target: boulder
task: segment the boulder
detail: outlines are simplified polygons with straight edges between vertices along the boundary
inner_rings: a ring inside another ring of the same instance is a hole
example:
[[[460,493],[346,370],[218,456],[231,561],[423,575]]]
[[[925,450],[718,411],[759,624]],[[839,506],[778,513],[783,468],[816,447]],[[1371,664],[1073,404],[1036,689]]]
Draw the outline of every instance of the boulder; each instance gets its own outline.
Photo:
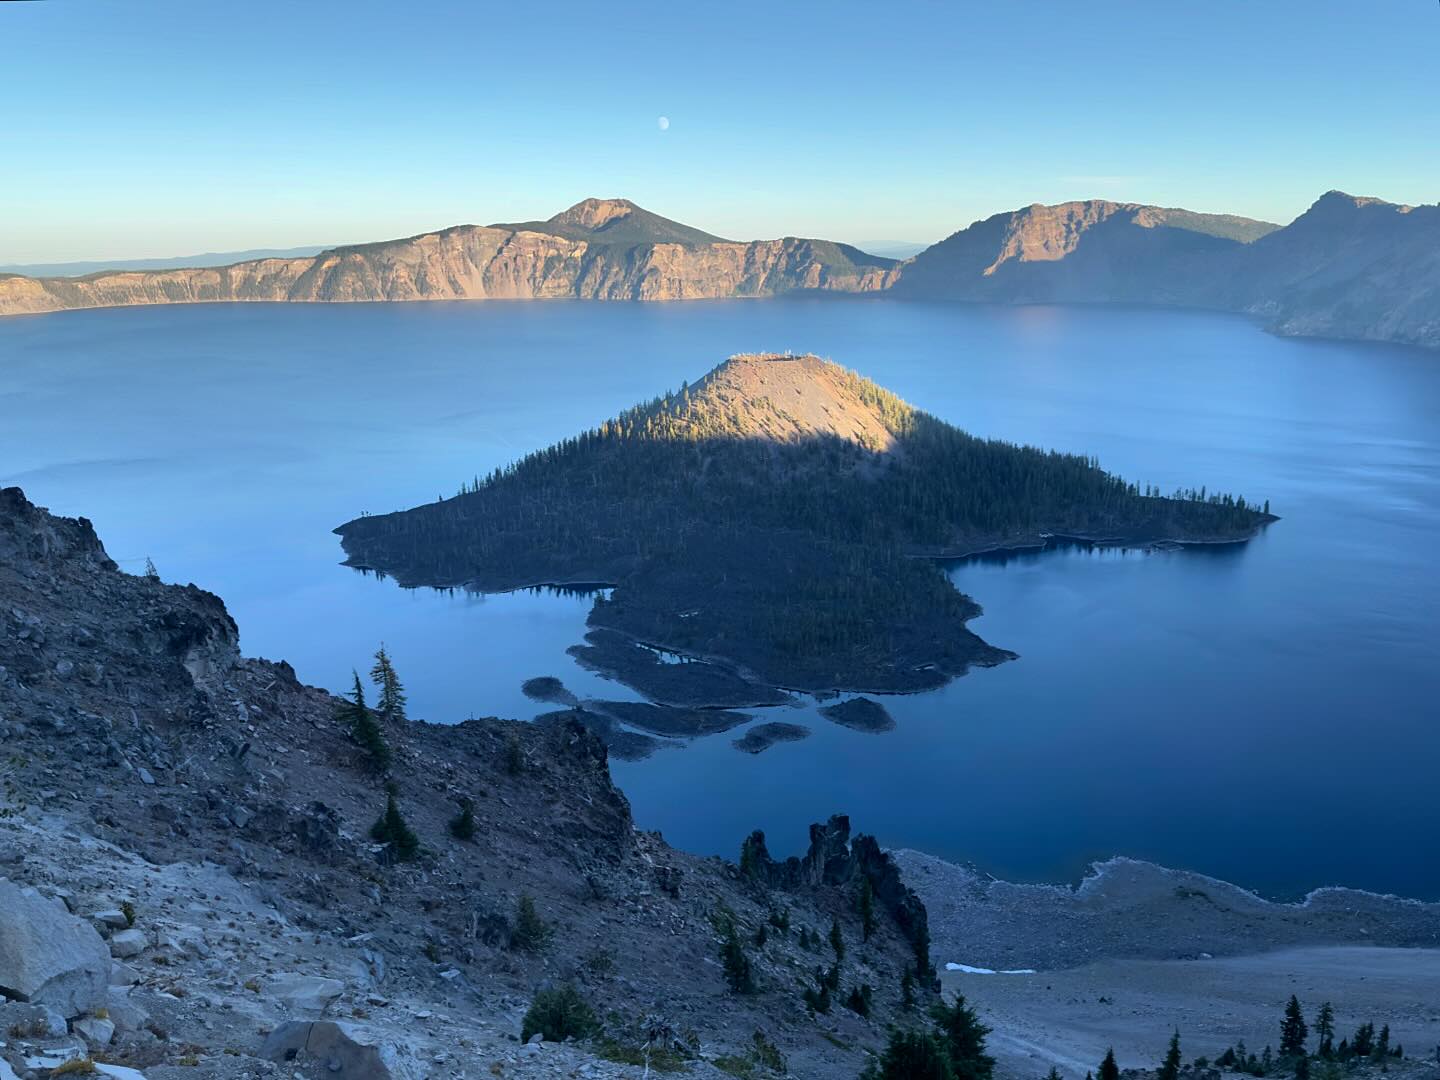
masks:
[[[291,1011],[314,1018],[322,1014],[327,1006],[345,990],[345,984],[337,979],[294,973],[280,973],[268,979],[265,988],[267,994],[287,1006]]]
[[[138,955],[148,948],[149,942],[143,931],[134,928],[116,932],[110,939],[110,954],[119,959],[127,959]]]
[[[73,1030],[91,1044],[102,1046],[108,1046],[113,1040],[116,1029],[115,1023],[110,1020],[96,1017],[87,1017],[73,1022]]]
[[[97,1073],[103,1076],[110,1077],[114,1080],[146,1080],[145,1075],[138,1070],[128,1067],[98,1062],[94,1062],[94,1067]]]
[[[23,889],[0,877],[0,994],[24,1002],[50,1006],[68,1018],[105,1004],[111,960],[104,941],[92,926],[31,889]]]
[[[119,961],[112,961],[109,970],[109,982],[111,986],[118,987],[134,986],[141,981],[140,973],[134,968]]]
[[[0,1003],[0,1039],[16,1032],[22,1032],[26,1037],[41,1038],[64,1037],[68,1032],[66,1018],[53,1008],[45,1005],[14,1002]]]
[[[115,1025],[117,1032],[124,1034],[134,1032],[143,1028],[150,1018],[148,1011],[130,999],[128,995],[117,997],[113,992],[108,1010],[108,1017]]]
[[[259,1051],[259,1056],[273,1062],[300,1065],[315,1063],[336,1080],[407,1080],[412,1074],[400,1064],[399,1056],[394,1047],[381,1041],[375,1034],[354,1025],[329,1021],[291,1021],[280,1025],[266,1038]]]

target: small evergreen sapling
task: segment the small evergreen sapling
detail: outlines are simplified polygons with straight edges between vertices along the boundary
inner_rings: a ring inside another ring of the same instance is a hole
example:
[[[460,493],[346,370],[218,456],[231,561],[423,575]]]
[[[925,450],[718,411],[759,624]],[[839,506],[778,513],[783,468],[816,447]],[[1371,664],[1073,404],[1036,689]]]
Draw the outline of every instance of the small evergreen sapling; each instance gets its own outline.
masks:
[[[1334,1036],[1335,1032],[1334,1011],[1330,1002],[1326,1001],[1321,1006],[1314,1022],[1314,1029],[1318,1039],[1318,1046],[1317,1051],[1320,1057],[1328,1059],[1334,1056]]]
[[[749,994],[755,990],[752,966],[736,928],[732,920],[725,928],[722,935],[721,957],[727,987],[735,994]]]
[[[858,905],[862,925],[863,939],[867,943],[877,928],[873,888],[868,876],[862,877]]]
[[[387,790],[387,801],[385,810],[370,829],[371,838],[377,842],[389,845],[391,854],[396,861],[409,861],[417,855],[419,850],[418,837],[405,821],[399,808],[394,785],[390,785]]]
[[[336,717],[339,722],[349,725],[351,738],[365,753],[373,767],[382,772],[389,768],[392,758],[391,751],[373,714],[367,706],[363,685],[357,672],[352,672],[353,686],[349,699],[342,699],[336,708]]]
[[[952,1005],[938,1003],[931,1012],[936,1023],[938,1035],[946,1050],[953,1071],[958,1080],[988,1080],[992,1077],[995,1061],[986,1051],[986,1038],[991,1029],[981,1022],[976,1011],[968,1006],[963,995],[957,995]]]
[[[379,690],[379,699],[376,710],[385,722],[398,722],[406,719],[405,705],[407,698],[383,643],[375,654],[375,661],[370,673],[372,681]]]
[[[548,943],[552,934],[552,930],[539,915],[533,899],[527,894],[518,899],[514,927],[511,934],[511,947],[522,951],[537,952],[543,949]]]
[[[1308,1027],[1304,1019],[1302,1009],[1297,996],[1293,995],[1287,1004],[1281,1026],[1279,1049],[1282,1056],[1304,1056],[1306,1052],[1306,1041],[1308,1037]]]
[[[448,825],[451,835],[457,839],[464,841],[469,841],[473,839],[476,832],[476,825],[474,817],[474,800],[465,797],[459,802],[460,812],[456,817],[451,819]]]
[[[1179,1033],[1177,1029],[1172,1035],[1166,1055],[1158,1073],[1158,1080],[1178,1080],[1182,1062]]]

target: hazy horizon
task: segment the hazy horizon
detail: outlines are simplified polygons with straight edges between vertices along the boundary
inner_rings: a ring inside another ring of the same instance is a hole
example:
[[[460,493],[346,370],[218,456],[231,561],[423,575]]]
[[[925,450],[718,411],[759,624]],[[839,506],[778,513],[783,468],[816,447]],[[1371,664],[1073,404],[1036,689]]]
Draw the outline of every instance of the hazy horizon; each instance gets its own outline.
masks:
[[[1209,18],[1120,0],[1089,8],[1083,21],[1036,9],[904,5],[882,21],[861,4],[785,7],[744,4],[685,18],[657,4],[621,22],[596,22],[587,8],[482,10],[444,3],[393,19],[393,10],[373,4],[205,8],[165,0],[140,7],[50,3],[0,5],[0,87],[27,106],[10,117],[3,150],[8,211],[0,221],[0,265],[139,259],[405,236],[453,225],[546,217],[587,196],[624,196],[658,213],[737,240],[788,235],[933,241],[988,215],[1028,204],[1098,197],[1289,222],[1329,188],[1406,203],[1433,203],[1440,166],[1430,58],[1440,19],[1434,4],[1400,4],[1364,13],[1338,3],[1234,5]]]

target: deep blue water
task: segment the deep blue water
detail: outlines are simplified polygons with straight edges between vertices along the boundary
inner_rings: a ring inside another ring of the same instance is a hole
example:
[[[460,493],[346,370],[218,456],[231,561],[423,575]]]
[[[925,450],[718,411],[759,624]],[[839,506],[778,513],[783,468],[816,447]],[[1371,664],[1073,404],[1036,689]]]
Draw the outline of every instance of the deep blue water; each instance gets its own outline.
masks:
[[[137,573],[148,554],[168,581],[194,581],[222,595],[240,624],[247,653],[290,659],[306,680],[340,689],[383,639],[401,669],[415,714],[436,720],[538,712],[518,689],[527,676],[555,673],[580,694],[634,696],[578,669],[563,651],[582,636],[587,600],[552,596],[461,597],[405,590],[343,570],[333,527],[363,511],[382,512],[452,493],[459,482],[702,374],[732,352],[811,350],[853,367],[945,419],[978,433],[1086,453],[1139,484],[1204,485],[1270,501],[1282,520],[1245,548],[1205,552],[1056,551],[965,563],[951,573],[987,609],[973,628],[1021,658],[926,695],[887,699],[899,727],[882,737],[841,730],[803,709],[761,715],[812,724],[814,737],[748,757],[720,736],[614,769],[642,824],[695,851],[733,853],[748,830],[764,826],[778,851],[801,847],[807,823],[841,810],[888,845],[914,846],[1012,878],[1074,878],[1088,860],[1120,852],[1202,871],[1285,896],[1328,882],[1440,897],[1440,485],[1440,356],[1394,347],[1275,339],[1242,318],[1158,311],[930,306],[858,301],[747,301],[663,305],[531,303],[140,308],[0,320],[0,478],[58,512],[91,516],[114,557]]]

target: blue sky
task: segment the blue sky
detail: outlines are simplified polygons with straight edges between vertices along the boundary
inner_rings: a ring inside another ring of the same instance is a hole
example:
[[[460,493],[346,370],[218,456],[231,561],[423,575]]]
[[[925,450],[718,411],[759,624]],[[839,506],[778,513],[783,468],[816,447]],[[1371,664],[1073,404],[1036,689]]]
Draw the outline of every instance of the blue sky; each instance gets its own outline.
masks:
[[[855,241],[936,239],[984,215],[1029,203],[1097,196],[1289,220],[1330,187],[1406,202],[1436,202],[1440,179],[1440,6],[1433,0],[1266,2],[973,2],[657,4],[272,2],[200,3],[193,0],[39,0],[0,8],[0,263],[134,257],[385,238],[452,224],[543,218],[588,195],[624,195],[656,211],[737,239],[800,233]]]

